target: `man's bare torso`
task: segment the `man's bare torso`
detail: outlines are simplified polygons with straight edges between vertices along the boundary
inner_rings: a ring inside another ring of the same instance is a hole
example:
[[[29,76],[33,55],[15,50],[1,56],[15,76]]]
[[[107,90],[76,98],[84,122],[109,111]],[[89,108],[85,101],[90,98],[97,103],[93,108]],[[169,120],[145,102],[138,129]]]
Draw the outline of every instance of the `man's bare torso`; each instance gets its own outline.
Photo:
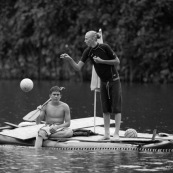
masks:
[[[45,115],[46,123],[53,124],[62,124],[64,123],[65,113],[65,103],[61,102],[58,103],[60,104],[54,104],[50,102],[50,103],[46,105]]]

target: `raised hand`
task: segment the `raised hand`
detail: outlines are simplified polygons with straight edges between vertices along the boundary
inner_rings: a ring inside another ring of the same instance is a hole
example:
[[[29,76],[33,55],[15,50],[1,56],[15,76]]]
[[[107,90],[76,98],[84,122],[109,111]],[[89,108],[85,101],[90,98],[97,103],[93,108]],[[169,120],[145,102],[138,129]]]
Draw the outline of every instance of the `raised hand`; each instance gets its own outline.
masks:
[[[65,54],[61,54],[60,57],[61,58],[67,60],[71,60],[72,59],[68,54],[64,53]]]

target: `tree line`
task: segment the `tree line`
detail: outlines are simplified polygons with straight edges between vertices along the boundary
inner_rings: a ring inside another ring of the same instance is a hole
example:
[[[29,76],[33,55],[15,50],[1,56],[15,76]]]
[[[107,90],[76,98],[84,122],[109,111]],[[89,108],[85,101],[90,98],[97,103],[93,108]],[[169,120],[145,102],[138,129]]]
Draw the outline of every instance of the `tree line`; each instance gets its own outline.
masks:
[[[75,72],[70,65],[59,58],[60,54],[66,52],[70,54],[76,61],[80,60],[82,53],[86,46],[84,42],[84,36],[87,31],[92,30],[98,31],[102,27],[104,41],[111,46],[118,56],[121,62],[119,69],[120,76],[122,81],[133,82],[156,82],[167,83],[173,81],[173,22],[173,5],[172,0],[91,0],[14,0],[1,0],[0,7],[0,79],[19,79],[27,77],[35,79],[82,80],[90,80],[91,76],[91,64],[88,62],[81,72]]]

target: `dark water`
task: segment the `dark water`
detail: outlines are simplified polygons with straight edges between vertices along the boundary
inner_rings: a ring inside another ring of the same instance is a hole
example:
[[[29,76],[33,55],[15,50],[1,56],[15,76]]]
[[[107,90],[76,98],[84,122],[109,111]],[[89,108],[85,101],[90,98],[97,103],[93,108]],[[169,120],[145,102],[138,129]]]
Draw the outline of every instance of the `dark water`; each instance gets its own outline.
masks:
[[[151,152],[125,151],[66,151],[54,149],[42,149],[38,151],[31,147],[0,146],[0,172],[5,173],[24,172],[28,173],[33,172],[50,172],[54,173],[59,172],[119,172],[125,173],[136,172],[173,172],[173,153]],[[75,118],[89,117],[93,116],[93,92],[90,91],[90,83],[63,82],[49,81],[34,82],[34,89],[28,93],[24,93],[20,90],[19,85],[20,81],[0,81],[0,94],[1,98],[0,103],[0,125],[3,126],[5,121],[16,123],[21,122],[23,117],[29,112],[35,109],[39,105],[44,103],[48,98],[48,94],[50,87],[57,85],[66,87],[66,90],[64,90],[62,100],[70,105],[72,119]],[[173,85],[146,85],[134,84],[130,85],[122,83],[123,93],[123,115],[121,129],[134,128],[139,132],[151,132],[156,128],[158,132],[173,133],[172,127],[173,121],[172,115],[173,113],[173,101],[172,97],[173,93]],[[99,100],[99,95],[97,98],[97,116],[102,116]]]
[[[36,173],[40,172],[49,173],[68,173],[75,172],[73,173],[90,172],[106,173],[119,172],[123,173],[140,172],[172,172],[173,168],[173,162],[171,153],[151,153],[132,151],[70,151],[65,151],[53,149],[44,149],[37,151],[32,148],[18,147],[8,146],[6,147],[0,148],[0,152],[1,156],[0,161],[0,172],[3,173],[15,172],[20,173]]]

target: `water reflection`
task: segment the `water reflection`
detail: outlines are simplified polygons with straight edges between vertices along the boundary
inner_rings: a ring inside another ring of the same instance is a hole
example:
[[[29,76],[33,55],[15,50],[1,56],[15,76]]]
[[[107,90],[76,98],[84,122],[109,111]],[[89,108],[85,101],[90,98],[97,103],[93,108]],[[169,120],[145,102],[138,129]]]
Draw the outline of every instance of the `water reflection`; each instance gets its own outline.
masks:
[[[173,168],[172,153],[161,153],[130,151],[66,151],[54,149],[42,149],[38,151],[31,147],[25,147],[1,146],[0,149],[1,158],[0,159],[0,168],[1,172],[19,172],[31,173],[29,172],[35,173],[42,172],[46,173],[51,172],[51,173],[58,172],[87,172],[85,173],[92,172],[106,172],[110,173],[115,172],[119,172],[123,173],[130,172],[172,172]]]

